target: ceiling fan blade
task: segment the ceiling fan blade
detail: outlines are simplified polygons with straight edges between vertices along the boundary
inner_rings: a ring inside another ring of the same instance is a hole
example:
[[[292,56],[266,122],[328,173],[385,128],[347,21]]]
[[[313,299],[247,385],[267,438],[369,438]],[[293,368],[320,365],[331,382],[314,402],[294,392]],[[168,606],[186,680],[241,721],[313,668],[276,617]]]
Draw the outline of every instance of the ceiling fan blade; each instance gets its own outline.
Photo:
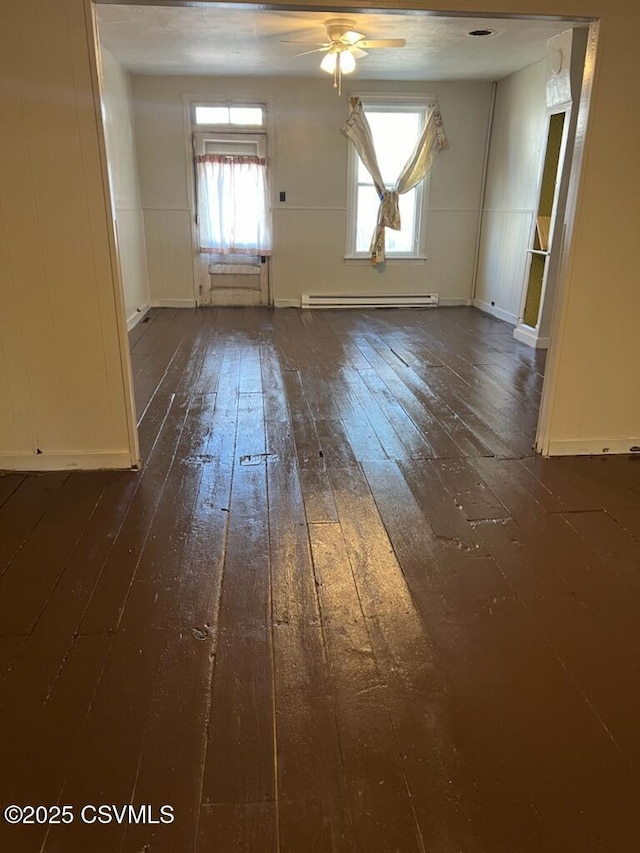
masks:
[[[356,43],[358,48],[367,49],[383,48],[402,47],[406,45],[405,39],[366,39],[366,38]]]
[[[350,45],[354,45],[358,42],[365,38],[364,34],[349,30],[342,34],[339,40]]]
[[[280,43],[302,44],[305,45],[315,45],[319,47],[329,47],[330,43],[327,42],[323,43],[307,40],[280,40]]]
[[[326,47],[319,47],[321,48],[317,48],[302,52],[302,53],[295,54],[292,58],[294,58],[314,53],[321,52],[325,52],[330,48]]]
[[[350,53],[352,54],[355,59],[359,59],[364,57],[368,55],[367,51],[363,50],[358,47],[353,46],[348,48]]]

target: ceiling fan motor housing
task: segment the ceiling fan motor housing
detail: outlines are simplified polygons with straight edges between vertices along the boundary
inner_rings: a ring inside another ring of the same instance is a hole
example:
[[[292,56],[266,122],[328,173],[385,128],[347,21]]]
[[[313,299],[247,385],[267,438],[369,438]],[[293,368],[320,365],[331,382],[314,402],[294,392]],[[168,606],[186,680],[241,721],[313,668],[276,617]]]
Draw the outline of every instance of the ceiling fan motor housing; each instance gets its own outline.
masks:
[[[356,24],[354,20],[342,18],[333,18],[325,21],[325,24],[327,35],[330,41],[338,40],[346,33],[355,30]]]

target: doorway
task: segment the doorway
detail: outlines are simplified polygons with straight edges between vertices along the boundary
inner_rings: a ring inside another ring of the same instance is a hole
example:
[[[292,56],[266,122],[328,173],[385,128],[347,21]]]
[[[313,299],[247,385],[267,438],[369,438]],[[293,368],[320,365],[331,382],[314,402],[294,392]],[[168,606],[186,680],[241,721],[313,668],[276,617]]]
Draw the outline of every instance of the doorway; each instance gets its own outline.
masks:
[[[224,306],[267,305],[269,301],[269,259],[271,252],[271,233],[267,168],[267,135],[262,133],[230,133],[213,129],[193,132],[194,166],[194,210],[197,263],[197,301],[199,305]]]
[[[551,114],[548,119],[537,208],[531,234],[530,246],[528,250],[528,266],[519,315],[516,338],[521,339],[526,335],[525,343],[531,343],[540,348],[547,348],[549,342],[548,333],[541,336],[541,323],[543,316],[543,307],[548,296],[547,289],[553,269],[551,254],[554,244],[555,221],[560,201],[559,192],[563,167],[563,154],[566,150],[566,111]]]
[[[247,300],[245,304],[259,304],[269,300],[269,281],[270,263],[255,265],[256,269],[228,270],[221,264],[205,263],[198,259],[197,287],[203,293],[196,295],[195,304],[233,304],[228,298],[242,298]],[[144,215],[149,221],[149,233],[160,235],[155,243],[161,244],[163,236],[172,231],[170,223],[180,215],[182,217],[183,211],[153,209]],[[286,208],[282,207],[278,209],[278,216],[285,217],[285,211],[303,211],[306,217],[307,208],[303,206],[295,207],[295,201]],[[296,213],[295,218],[291,218],[291,232],[295,231],[302,216]],[[162,302],[165,307],[172,307],[176,299],[167,299]],[[588,99],[584,99],[580,109],[581,115],[588,106]],[[174,276],[172,280],[182,282],[186,280],[184,276]],[[332,211],[339,209],[326,206],[317,210]],[[231,279],[230,275],[243,277],[242,281]],[[278,203],[274,194],[274,207]],[[278,147],[280,147],[280,136],[278,136]],[[285,300],[290,304],[294,304],[292,300]],[[144,5],[141,3],[124,5]],[[278,181],[282,177],[278,171]],[[277,272],[280,276],[280,263]],[[211,4],[212,8],[217,8],[215,4]],[[317,217],[324,216],[320,212]],[[296,11],[294,6],[290,11]],[[195,276],[191,276],[192,283]],[[176,6],[183,5],[177,2]]]

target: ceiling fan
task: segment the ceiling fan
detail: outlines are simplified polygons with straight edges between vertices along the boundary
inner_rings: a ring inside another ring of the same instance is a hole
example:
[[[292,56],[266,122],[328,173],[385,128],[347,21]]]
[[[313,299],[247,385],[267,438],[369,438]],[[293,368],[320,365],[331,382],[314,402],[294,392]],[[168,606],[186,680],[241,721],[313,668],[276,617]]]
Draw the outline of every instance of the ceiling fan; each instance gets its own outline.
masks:
[[[356,66],[356,60],[367,56],[370,49],[404,47],[406,43],[405,39],[370,39],[362,33],[355,30],[356,22],[350,19],[338,18],[332,18],[324,22],[328,41],[322,43],[314,42],[290,42],[304,44],[316,44],[314,48],[295,55],[296,57],[318,52],[326,54],[321,63],[321,69],[333,75],[335,87],[340,95],[342,75],[352,73]]]

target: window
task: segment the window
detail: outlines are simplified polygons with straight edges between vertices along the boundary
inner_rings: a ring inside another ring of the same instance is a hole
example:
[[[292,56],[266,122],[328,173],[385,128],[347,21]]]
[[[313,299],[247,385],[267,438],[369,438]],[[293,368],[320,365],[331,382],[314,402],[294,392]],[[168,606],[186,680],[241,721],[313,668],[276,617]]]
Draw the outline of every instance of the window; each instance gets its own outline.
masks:
[[[207,125],[212,126],[220,126],[224,125],[258,127],[264,126],[264,108],[259,105],[220,106],[216,105],[194,105],[194,119],[197,126]]]
[[[361,99],[372,134],[380,171],[386,187],[393,187],[405,164],[411,155],[423,129],[432,101],[423,97],[417,100],[404,97],[397,99],[362,95]],[[350,145],[350,195],[348,213],[347,257],[358,258],[369,257],[369,250],[377,219],[379,200],[372,178],[356,152],[355,147]],[[422,215],[423,207],[426,200],[426,189],[424,181],[412,190],[399,196],[399,207],[401,219],[401,230],[397,231],[387,228],[385,235],[385,252],[388,258],[420,258]]]

